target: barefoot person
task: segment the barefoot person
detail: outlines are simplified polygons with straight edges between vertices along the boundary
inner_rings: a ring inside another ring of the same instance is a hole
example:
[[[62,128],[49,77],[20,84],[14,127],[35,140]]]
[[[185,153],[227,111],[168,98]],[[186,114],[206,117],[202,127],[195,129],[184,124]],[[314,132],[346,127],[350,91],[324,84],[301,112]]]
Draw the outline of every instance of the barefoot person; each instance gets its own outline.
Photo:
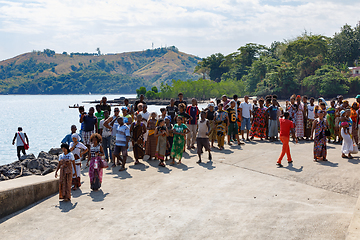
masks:
[[[327,121],[326,121],[324,117],[325,113],[323,110],[318,110],[317,114],[318,118],[314,120],[311,133],[311,137],[314,141],[314,161],[326,161],[327,152],[326,147],[326,136],[325,131],[328,127]],[[315,135],[313,138],[314,130],[315,131]]]
[[[73,173],[75,173],[77,174],[73,176],[72,182],[73,188],[71,189],[75,190],[81,186],[81,181],[80,177],[81,169],[81,160],[82,156],[88,152],[88,148],[82,143],[78,141],[80,141],[80,137],[77,133],[73,133],[75,134],[72,134],[72,141],[70,144],[70,150],[74,156],[76,169],[73,169]]]
[[[183,122],[183,118],[180,116],[178,116],[177,119],[177,124],[174,125],[173,132],[174,136],[172,149],[171,150],[171,156],[173,159],[174,160],[170,163],[173,164],[175,164],[175,158],[179,160],[178,164],[180,164],[182,158],[185,140],[185,137],[186,135],[189,131],[187,127]]]
[[[157,139],[157,143],[156,150],[155,154],[156,158],[160,160],[159,166],[165,167],[165,163],[164,162],[166,150],[167,141],[167,137],[169,134],[169,133],[165,125],[165,121],[163,119],[159,119],[158,121],[158,125],[155,130],[155,132],[154,134]]]
[[[351,136],[352,125],[353,123],[350,117],[350,111],[351,110],[347,109],[346,110],[342,110],[340,113],[340,123],[339,121],[340,127],[340,131],[342,139],[342,158],[347,158],[351,159],[353,158],[351,154],[353,150],[353,142]]]
[[[286,153],[288,163],[292,163],[293,161],[290,152],[289,142],[290,138],[290,132],[294,138],[296,139],[296,143],[298,142],[297,138],[295,138],[294,126],[293,122],[289,119],[290,114],[287,112],[284,113],[284,118],[280,118],[279,120],[280,124],[280,139],[283,144],[282,151],[279,157],[276,165],[280,167],[284,167],[281,163],[282,160]]]
[[[138,159],[143,159],[144,155],[144,135],[146,132],[146,124],[142,122],[142,118],[141,114],[136,116],[136,121],[131,124],[130,130],[134,156],[135,160],[135,165],[140,163]]]
[[[58,171],[60,168],[59,190],[59,199],[63,199],[65,201],[70,201],[71,197],[71,195],[72,177],[77,175],[75,163],[74,159],[74,155],[70,152],[69,145],[65,143],[61,145],[61,148],[63,152],[59,157],[59,162],[57,168],[55,172],[55,177],[56,179],[58,175]],[[75,169],[75,173],[73,175],[73,169]]]
[[[197,162],[197,163],[201,163],[202,162],[201,158],[202,150],[203,146],[207,152],[208,150],[209,156],[208,158],[211,162],[212,158],[209,140],[210,125],[209,120],[206,119],[206,112],[202,111],[200,114],[200,120],[198,123],[198,127],[197,140],[196,138],[197,144],[197,152],[199,159]]]

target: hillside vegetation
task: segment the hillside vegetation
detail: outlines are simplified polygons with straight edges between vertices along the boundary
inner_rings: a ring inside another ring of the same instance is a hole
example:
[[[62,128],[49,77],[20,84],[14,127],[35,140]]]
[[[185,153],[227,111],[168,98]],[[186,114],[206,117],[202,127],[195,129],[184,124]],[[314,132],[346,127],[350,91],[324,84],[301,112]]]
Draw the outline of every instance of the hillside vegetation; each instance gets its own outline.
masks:
[[[202,75],[202,79],[197,81],[174,81],[170,84],[165,83],[160,85],[160,91],[157,95],[161,98],[176,97],[177,92],[183,92],[185,97],[191,97],[195,96],[204,98],[219,97],[224,94],[231,95],[235,93],[242,96],[246,94],[251,95],[263,96],[275,94],[282,98],[288,98],[293,94],[304,94],[316,97],[320,96],[329,97],[334,97],[339,94],[348,95],[360,94],[360,77],[351,74],[349,67],[358,67],[360,59],[360,24],[355,27],[346,24],[332,37],[310,34],[306,32],[296,38],[280,42],[274,41],[269,47],[255,43],[249,43],[239,48],[233,53],[226,55],[215,53],[203,59],[196,66],[195,71]]]
[[[181,52],[175,47],[169,47],[143,51],[104,55],[91,53],[69,53],[56,54],[53,50],[35,51],[17,56],[0,62],[0,94],[66,94],[70,93],[74,94],[89,93],[135,93],[136,88],[143,86],[149,87],[154,86],[160,86],[161,83],[170,83],[172,79],[179,79],[183,80],[192,79],[196,80],[200,77],[194,73],[195,66],[201,59],[195,56]]]

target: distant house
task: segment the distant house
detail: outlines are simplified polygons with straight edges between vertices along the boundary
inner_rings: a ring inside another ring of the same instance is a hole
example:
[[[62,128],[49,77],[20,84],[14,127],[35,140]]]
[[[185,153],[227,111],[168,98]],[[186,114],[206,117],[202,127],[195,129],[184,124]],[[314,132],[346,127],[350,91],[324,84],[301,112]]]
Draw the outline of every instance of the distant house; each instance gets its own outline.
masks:
[[[352,76],[360,76],[360,67],[349,67],[349,69],[351,72]]]

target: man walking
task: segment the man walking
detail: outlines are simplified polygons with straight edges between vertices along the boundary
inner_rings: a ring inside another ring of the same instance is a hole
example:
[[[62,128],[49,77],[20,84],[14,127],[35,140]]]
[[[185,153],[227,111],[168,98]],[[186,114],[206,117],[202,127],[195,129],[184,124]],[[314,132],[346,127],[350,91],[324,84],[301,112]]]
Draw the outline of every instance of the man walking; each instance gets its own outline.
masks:
[[[14,138],[12,142],[12,145],[14,145],[16,139],[17,153],[18,158],[20,161],[20,152],[22,152],[24,156],[26,154],[25,150],[27,150],[29,145],[29,141],[27,136],[25,132],[24,134],[22,131],[23,130],[22,127],[18,127],[18,132],[16,133],[15,134]],[[25,142],[26,140],[26,144]]]
[[[281,163],[282,160],[285,154],[287,155],[287,159],[288,163],[292,163],[293,161],[290,152],[289,142],[290,138],[290,131],[297,144],[298,140],[295,136],[294,126],[293,122],[289,119],[289,115],[291,115],[287,112],[285,112],[284,115],[284,119],[282,118],[279,119],[280,125],[280,139],[283,145],[282,150],[282,151],[279,157],[276,165],[279,167],[284,167]]]

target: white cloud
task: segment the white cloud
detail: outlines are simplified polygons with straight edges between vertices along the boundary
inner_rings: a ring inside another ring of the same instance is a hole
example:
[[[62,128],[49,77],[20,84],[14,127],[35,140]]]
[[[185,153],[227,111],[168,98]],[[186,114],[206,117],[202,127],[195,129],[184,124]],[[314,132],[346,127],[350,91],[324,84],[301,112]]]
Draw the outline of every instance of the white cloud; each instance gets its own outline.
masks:
[[[21,53],[37,49],[51,48],[58,52],[66,51],[71,52],[93,52],[99,46],[103,52],[119,52],[139,50],[150,48],[153,41],[158,48],[162,45],[176,45],[180,50],[203,57],[216,52],[227,54],[250,41],[268,45],[273,41],[291,38],[301,34],[305,29],[315,34],[322,34],[331,36],[346,23],[353,25],[360,20],[358,13],[360,9],[360,2],[349,4],[333,0],[325,2],[321,1],[296,1],[288,0],[278,1],[228,0],[224,1],[214,0],[190,0],[160,1],[140,0],[134,1],[112,0],[105,1],[93,0],[20,0],[16,2],[4,0],[0,2],[0,34],[8,36],[0,40],[1,45],[6,46],[0,53],[0,59],[8,58]]]

